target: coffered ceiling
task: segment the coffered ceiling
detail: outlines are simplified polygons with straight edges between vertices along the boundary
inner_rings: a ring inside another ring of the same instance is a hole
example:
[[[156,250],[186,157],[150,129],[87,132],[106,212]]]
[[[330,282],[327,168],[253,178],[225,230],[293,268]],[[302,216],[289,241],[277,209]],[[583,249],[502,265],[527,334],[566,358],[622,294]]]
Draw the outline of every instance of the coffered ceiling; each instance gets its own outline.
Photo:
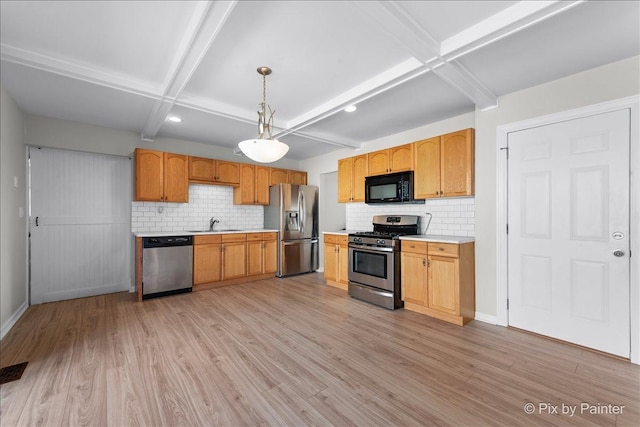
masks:
[[[482,108],[495,108],[499,96],[621,59],[640,54],[640,9],[638,1],[133,1],[0,1],[1,80],[7,91],[27,113],[133,131],[150,140],[162,137],[185,139],[234,149],[239,141],[257,136],[257,105],[262,99],[262,79],[255,69],[265,64],[274,70],[267,80],[267,101],[275,111],[276,136],[291,147],[287,159],[306,159],[344,147],[358,148],[361,143]],[[170,114],[184,119],[179,125],[166,120]],[[342,111],[350,103],[359,107],[353,114]]]

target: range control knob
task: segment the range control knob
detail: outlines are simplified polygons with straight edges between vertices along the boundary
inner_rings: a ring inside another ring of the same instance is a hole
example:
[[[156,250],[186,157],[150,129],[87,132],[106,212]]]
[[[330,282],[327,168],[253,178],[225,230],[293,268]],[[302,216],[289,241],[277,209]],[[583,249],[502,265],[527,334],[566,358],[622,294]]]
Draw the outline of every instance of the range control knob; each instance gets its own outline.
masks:
[[[381,239],[376,240],[376,243],[379,245],[383,245],[385,244],[385,240]]]
[[[358,237],[356,237],[352,240],[357,243],[358,243],[362,242],[362,238]]]

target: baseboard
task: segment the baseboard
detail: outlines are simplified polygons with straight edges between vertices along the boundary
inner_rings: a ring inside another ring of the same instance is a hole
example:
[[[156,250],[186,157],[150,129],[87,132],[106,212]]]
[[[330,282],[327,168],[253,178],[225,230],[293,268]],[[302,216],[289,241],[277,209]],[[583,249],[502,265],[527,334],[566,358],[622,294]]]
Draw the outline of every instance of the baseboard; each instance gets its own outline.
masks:
[[[483,314],[485,313],[480,313],[476,311],[475,314],[475,320],[494,325],[497,325],[497,316],[493,315]]]
[[[25,312],[29,306],[27,301],[25,301],[16,312],[15,311],[12,315],[2,327],[0,330],[0,339],[4,338],[4,337],[10,330]]]

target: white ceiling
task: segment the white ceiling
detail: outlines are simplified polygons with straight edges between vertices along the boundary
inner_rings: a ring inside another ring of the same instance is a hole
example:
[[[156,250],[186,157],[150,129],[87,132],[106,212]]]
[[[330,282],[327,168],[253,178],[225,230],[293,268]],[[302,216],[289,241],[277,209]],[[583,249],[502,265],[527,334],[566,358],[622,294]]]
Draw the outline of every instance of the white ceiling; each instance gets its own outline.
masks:
[[[267,80],[267,102],[274,108],[278,138],[291,146],[287,158],[301,160],[424,125],[481,108],[494,107],[499,96],[625,58],[640,54],[640,1],[216,1],[212,2],[156,1],[0,1],[1,80],[3,85],[24,112],[137,132],[145,139],[172,137],[235,149],[239,141],[257,136],[257,105],[262,99],[262,79],[255,69],[265,64],[274,70]],[[359,106],[355,113],[346,113],[341,110],[352,102]],[[177,115],[184,120],[178,125],[167,121],[167,115]]]

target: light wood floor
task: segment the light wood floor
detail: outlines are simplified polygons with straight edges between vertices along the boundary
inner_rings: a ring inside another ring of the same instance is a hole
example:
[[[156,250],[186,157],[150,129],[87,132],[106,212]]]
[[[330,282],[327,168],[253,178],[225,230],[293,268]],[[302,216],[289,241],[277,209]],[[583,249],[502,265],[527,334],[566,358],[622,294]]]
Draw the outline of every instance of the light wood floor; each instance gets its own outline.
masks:
[[[32,306],[1,342],[1,366],[30,361],[21,380],[0,386],[0,426],[69,425],[119,426],[130,425],[292,425],[385,426],[446,425],[640,425],[640,368],[624,361],[515,330],[474,322],[461,328],[406,310],[389,311],[349,298],[345,291],[323,285],[321,273],[283,279],[273,279],[136,303],[133,294],[124,293]],[[621,415],[581,413],[580,403],[595,405],[624,405]],[[562,405],[578,405],[574,416],[562,415]],[[544,409],[543,403],[558,406],[557,416]],[[534,414],[528,416],[523,409],[526,403],[534,403]]]

